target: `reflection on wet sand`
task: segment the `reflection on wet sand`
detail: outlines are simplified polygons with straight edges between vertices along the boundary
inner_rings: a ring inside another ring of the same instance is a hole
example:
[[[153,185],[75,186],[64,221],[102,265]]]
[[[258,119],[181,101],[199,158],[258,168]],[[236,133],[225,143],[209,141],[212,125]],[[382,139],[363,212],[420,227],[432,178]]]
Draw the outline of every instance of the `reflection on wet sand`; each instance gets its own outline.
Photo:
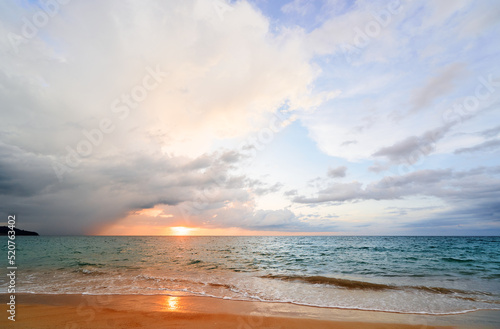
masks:
[[[162,302],[162,310],[165,311],[180,311],[181,309],[181,300],[179,297],[173,296],[164,296]]]

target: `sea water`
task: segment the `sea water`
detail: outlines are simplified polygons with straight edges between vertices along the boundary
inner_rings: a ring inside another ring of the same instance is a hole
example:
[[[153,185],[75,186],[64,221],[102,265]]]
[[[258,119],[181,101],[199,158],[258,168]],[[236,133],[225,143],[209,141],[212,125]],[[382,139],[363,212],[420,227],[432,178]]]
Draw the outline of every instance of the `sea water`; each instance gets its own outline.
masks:
[[[17,236],[16,243],[17,283],[15,292],[49,294],[127,294],[189,296],[208,296],[227,299],[284,302],[322,307],[388,311],[405,313],[450,314],[485,309],[500,309],[500,237],[361,237],[357,236],[285,237],[111,237],[89,236]],[[0,278],[0,293],[7,293],[7,276]],[[1,240],[3,252],[7,256],[7,238]]]

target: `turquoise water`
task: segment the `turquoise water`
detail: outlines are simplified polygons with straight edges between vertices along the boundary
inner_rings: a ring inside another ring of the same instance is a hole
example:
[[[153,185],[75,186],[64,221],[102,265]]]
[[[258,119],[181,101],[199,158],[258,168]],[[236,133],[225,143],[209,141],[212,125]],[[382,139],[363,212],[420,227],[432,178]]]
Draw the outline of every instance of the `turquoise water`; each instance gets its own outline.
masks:
[[[133,294],[201,295],[229,299],[286,302],[323,307],[376,310],[410,313],[449,314],[484,309],[500,309],[500,237],[82,237],[16,237],[18,275],[17,292],[34,293]],[[0,278],[0,292],[6,293],[7,288],[6,275]],[[7,255],[5,237],[2,241],[3,254]]]

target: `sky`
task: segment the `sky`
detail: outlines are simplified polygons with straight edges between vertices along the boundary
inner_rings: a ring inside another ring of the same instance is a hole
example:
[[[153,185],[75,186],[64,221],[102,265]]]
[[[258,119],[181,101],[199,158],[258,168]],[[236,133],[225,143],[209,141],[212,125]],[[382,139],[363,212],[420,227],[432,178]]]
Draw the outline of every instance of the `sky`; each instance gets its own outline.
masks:
[[[500,235],[500,4],[497,0],[401,1],[214,0],[158,1],[11,0],[0,3],[0,224],[6,224],[8,215],[16,215],[18,227],[49,235],[80,234],[117,235]]]

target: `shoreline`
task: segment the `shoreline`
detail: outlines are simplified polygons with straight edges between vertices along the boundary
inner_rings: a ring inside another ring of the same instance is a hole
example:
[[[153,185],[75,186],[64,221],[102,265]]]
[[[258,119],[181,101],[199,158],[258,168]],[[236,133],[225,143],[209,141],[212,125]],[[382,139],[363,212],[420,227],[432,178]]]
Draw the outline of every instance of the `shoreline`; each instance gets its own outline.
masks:
[[[266,327],[299,328],[305,327],[328,328],[412,328],[416,329],[433,328],[497,328],[500,324],[500,311],[488,310],[481,310],[458,314],[444,315],[433,315],[394,313],[390,312],[325,308],[288,303],[232,300],[203,296],[139,295],[26,294],[18,293],[16,297],[16,323],[7,319],[7,308],[8,294],[0,294],[2,305],[0,323],[2,327],[11,328],[17,327],[28,328],[134,328],[138,327],[163,328],[167,322],[175,321],[177,327],[188,328],[196,328],[200,326],[210,328],[236,328],[245,329]]]
[[[108,296],[147,297],[162,297],[191,298],[197,298],[212,299],[236,302],[261,303],[272,304],[286,304],[292,306],[322,309],[343,311],[384,313],[391,314],[426,316],[433,317],[463,315],[478,312],[493,312],[498,311],[500,314],[500,309],[481,309],[460,311],[449,313],[436,313],[414,312],[408,312],[385,310],[355,308],[311,305],[294,302],[284,301],[267,301],[256,299],[243,299],[227,298],[211,295],[186,295],[181,293],[177,294],[165,293],[142,294],[130,293],[107,293],[103,294],[87,293],[44,293],[23,292],[14,294],[17,296],[21,295],[26,296],[59,296],[55,298],[66,296],[79,296],[93,298],[98,298],[104,296]],[[0,292],[0,298],[7,296],[11,296],[8,293]]]

